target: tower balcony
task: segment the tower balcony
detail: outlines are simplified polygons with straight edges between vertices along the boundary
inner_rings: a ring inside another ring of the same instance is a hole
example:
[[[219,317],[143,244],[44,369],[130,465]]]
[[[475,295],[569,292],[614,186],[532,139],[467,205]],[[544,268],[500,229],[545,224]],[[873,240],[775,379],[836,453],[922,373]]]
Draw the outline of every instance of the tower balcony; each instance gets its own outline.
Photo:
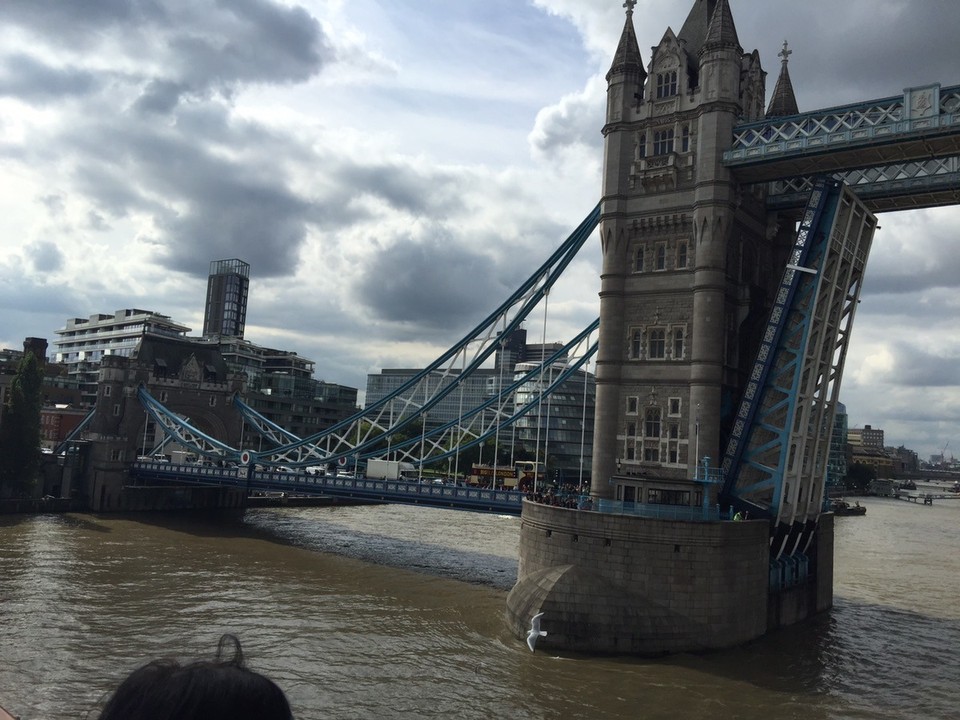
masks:
[[[642,157],[632,163],[629,178],[631,188],[643,194],[671,191],[676,189],[681,185],[691,182],[693,178],[693,154],[682,154],[672,151],[667,153],[646,157]]]

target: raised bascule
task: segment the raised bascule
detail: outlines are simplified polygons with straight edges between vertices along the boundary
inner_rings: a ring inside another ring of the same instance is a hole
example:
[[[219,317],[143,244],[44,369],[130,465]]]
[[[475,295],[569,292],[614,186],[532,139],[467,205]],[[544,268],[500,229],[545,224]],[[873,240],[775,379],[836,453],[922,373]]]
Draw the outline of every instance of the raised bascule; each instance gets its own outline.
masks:
[[[346,483],[306,479],[273,471],[382,457],[385,440],[457,393],[465,377],[492,359],[503,339],[548,302],[549,290],[597,227],[603,252],[599,318],[530,374],[502,380],[481,407],[463,408],[457,420],[387,446],[394,457],[419,465],[450,461],[460,449],[492,438],[545,401],[572,374],[595,358],[597,391],[590,498],[575,508],[525,501],[518,493],[473,494],[445,488],[416,489],[395,481],[374,499],[448,506],[460,492],[464,509],[522,513],[518,581],[507,599],[506,622],[519,638],[542,612],[543,648],[650,655],[730,647],[803,619],[832,606],[833,516],[823,510],[826,466],[840,384],[866,264],[880,212],[960,203],[960,88],[929,84],[886,98],[804,113],[796,105],[784,42],[780,72],[768,105],[759,53],[741,48],[728,0],[696,0],[678,34],[668,28],[645,66],[633,25],[634,0],[625,1],[626,19],[608,76],[601,203],[513,295],[443,355],[389,396],[313,437],[299,437],[265,419],[240,400],[238,381],[187,351],[161,369],[108,357],[101,368],[99,404],[80,430],[97,439],[87,483],[92,508],[125,508],[138,487],[158,481],[231,486],[239,504],[243,488],[346,492]],[[213,460],[239,462],[238,469],[178,471],[150,461],[129,463],[130,452],[145,452],[148,425],[160,435]],[[541,388],[527,405],[517,408],[513,397],[520,386]],[[546,383],[542,367],[565,367]]]

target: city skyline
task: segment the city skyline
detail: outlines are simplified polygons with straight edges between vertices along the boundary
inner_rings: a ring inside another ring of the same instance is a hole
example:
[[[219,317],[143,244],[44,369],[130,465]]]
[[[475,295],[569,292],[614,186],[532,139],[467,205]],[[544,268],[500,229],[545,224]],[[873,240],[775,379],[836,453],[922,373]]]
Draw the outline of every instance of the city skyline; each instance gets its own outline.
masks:
[[[0,260],[0,346],[18,348],[26,335],[53,338],[68,318],[138,306],[168,315],[201,333],[209,262],[236,257],[251,264],[246,336],[257,344],[288,348],[317,362],[317,378],[363,389],[366,374],[384,368],[425,366],[499,304],[575,227],[598,200],[605,79],[625,15],[621,1],[449,2],[244,2],[226,8],[213,4],[171,0],[160,14],[136,2],[77,8],[14,0],[0,10],[0,175],[8,192],[0,203],[6,253]],[[949,208],[881,216],[840,394],[854,425],[873,424],[925,456],[937,453],[958,426],[960,338],[953,327],[960,266],[949,249],[960,210]],[[789,41],[791,77],[801,111],[899,94],[906,87],[931,83],[960,84],[960,65],[951,35],[960,7],[946,0],[909,5],[899,2],[810,3],[791,8],[753,0],[730,0],[743,50],[758,48],[767,77],[767,102],[779,71],[782,42]],[[594,235],[551,296],[547,342],[568,339],[598,315],[599,249]],[[638,2],[633,15],[645,63],[667,25],[678,31],[692,3]],[[540,319],[528,323],[531,341],[540,342]]]

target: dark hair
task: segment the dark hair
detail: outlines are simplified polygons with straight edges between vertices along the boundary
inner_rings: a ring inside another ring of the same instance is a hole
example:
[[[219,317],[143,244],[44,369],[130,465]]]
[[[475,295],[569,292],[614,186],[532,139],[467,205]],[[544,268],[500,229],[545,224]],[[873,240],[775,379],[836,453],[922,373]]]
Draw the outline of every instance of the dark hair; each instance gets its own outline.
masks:
[[[293,720],[292,712],[283,691],[270,679],[245,667],[239,641],[233,635],[223,635],[219,641],[216,658],[211,661],[200,661],[182,665],[174,660],[155,660],[132,672],[116,689],[100,713],[99,720]],[[224,657],[229,645],[232,650],[232,657]]]

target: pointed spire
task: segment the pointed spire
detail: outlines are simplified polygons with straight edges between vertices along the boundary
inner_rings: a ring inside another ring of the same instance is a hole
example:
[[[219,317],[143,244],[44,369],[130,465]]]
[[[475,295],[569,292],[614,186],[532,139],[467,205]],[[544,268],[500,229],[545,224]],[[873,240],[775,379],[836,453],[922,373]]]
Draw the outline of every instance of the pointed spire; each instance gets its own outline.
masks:
[[[712,14],[706,33],[702,49],[721,47],[728,47],[741,48],[728,0],[718,0]]]
[[[788,70],[788,59],[792,52],[788,48],[788,44],[785,39],[782,51],[777,55],[782,58],[781,71],[772,95],[771,101],[766,113],[766,117],[781,117],[799,114],[798,107]]]
[[[616,52],[610,69],[606,76],[608,82],[614,73],[621,73],[634,72],[639,74],[642,82],[646,76],[632,19],[633,9],[636,4],[637,0],[625,0],[623,6],[626,10],[626,20]]]

